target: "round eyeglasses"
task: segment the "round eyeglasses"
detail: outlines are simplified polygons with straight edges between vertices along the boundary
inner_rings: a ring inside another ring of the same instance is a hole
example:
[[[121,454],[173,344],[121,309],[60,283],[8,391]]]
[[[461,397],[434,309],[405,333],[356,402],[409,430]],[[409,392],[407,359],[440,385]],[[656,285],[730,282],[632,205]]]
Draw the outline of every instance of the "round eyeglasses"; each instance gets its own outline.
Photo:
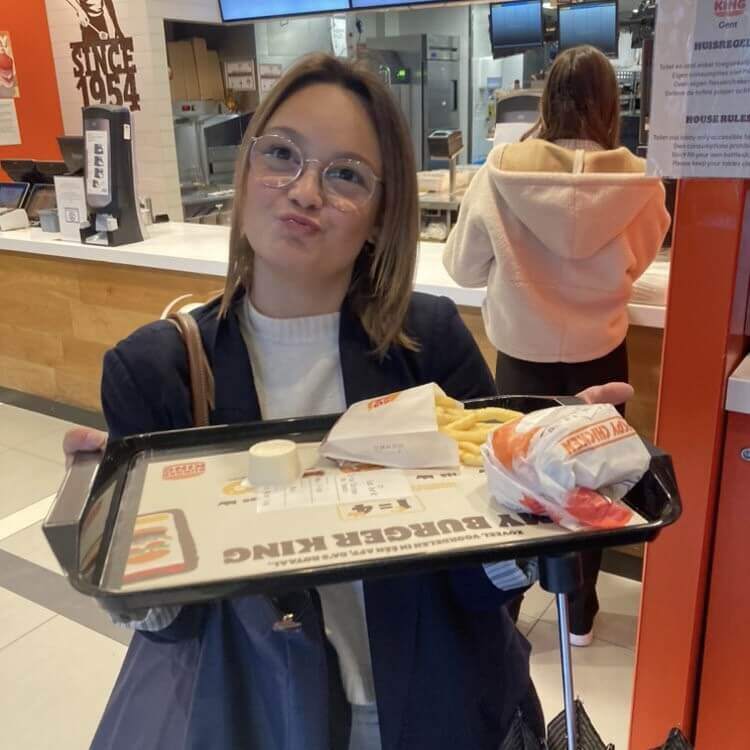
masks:
[[[278,135],[269,134],[251,138],[250,158],[251,174],[266,187],[278,189],[287,187],[300,178],[307,164],[316,164],[319,168],[323,166],[321,161],[316,159],[305,159],[300,148],[291,139]],[[339,158],[333,160],[321,169],[320,176],[323,193],[332,206],[341,211],[353,211],[364,207],[372,198],[381,180],[365,162],[347,158]]]

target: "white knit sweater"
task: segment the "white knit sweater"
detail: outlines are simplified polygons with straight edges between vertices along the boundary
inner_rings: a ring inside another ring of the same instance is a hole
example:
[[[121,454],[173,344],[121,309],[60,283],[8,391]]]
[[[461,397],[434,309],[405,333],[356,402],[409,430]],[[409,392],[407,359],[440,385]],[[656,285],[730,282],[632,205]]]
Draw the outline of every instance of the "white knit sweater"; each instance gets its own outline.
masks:
[[[289,319],[273,319],[261,314],[247,300],[241,308],[240,326],[252,367],[254,382],[263,419],[277,419],[343,412],[347,408],[339,350],[339,314]],[[362,581],[319,587],[325,631],[337,653],[345,692],[351,704],[370,705],[376,702]],[[522,570],[512,561],[485,565],[486,573],[495,586],[501,589],[513,589],[532,584],[538,572],[533,564]],[[156,631],[168,627],[180,612],[180,606],[151,608],[141,620],[114,619],[133,629]]]

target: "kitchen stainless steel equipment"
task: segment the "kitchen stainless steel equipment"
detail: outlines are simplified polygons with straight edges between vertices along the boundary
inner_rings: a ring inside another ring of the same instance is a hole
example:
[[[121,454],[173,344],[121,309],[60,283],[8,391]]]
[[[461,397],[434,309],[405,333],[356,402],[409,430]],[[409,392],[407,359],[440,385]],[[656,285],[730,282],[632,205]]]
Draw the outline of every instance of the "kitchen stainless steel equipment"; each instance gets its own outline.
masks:
[[[452,201],[455,197],[456,159],[464,151],[463,137],[460,130],[437,130],[430,133],[428,137],[428,147],[431,160],[448,161],[449,167],[449,197]]]
[[[495,106],[495,117],[496,121],[494,137],[494,144],[518,142],[537,120],[540,112],[541,90],[522,90],[512,92],[498,99]]]
[[[183,185],[198,184],[202,186],[232,184],[235,161],[250,115],[225,112],[219,102],[210,101],[176,102],[173,107],[173,114],[180,180]]]
[[[459,92],[459,67],[460,37],[423,34],[367,38],[368,57],[372,69],[388,83],[409,124],[418,170],[433,168],[429,158],[428,135],[431,131],[442,129],[454,130],[460,128]]]

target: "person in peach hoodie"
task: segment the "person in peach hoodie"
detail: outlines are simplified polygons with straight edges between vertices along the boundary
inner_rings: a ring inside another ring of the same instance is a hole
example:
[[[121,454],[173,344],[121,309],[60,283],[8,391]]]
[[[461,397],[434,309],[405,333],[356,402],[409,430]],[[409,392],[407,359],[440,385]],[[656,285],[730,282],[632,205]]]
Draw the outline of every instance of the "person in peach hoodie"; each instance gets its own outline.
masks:
[[[496,145],[473,180],[463,200],[458,221],[447,242],[443,262],[450,276],[463,287],[488,287],[482,314],[489,339],[498,350],[496,378],[499,394],[572,395],[596,383],[629,380],[626,339],[631,288],[660,250],[670,224],[662,181],[645,175],[645,163],[619,144],[620,105],[618,84],[611,62],[594,47],[584,46],[563,51],[552,65],[542,94],[540,119],[519,143]],[[598,606],[596,582],[601,562],[601,551],[584,552],[584,588],[571,597],[571,644],[590,645]],[[512,607],[517,618],[520,600]]]

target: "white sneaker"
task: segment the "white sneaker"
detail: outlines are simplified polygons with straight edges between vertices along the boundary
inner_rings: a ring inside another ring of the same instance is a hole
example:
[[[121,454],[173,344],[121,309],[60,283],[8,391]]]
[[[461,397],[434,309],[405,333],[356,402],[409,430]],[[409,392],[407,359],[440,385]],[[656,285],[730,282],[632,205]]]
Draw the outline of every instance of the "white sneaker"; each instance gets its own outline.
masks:
[[[593,641],[593,629],[588,632],[588,633],[581,635],[569,633],[570,644],[575,647],[587,647],[591,645]]]

